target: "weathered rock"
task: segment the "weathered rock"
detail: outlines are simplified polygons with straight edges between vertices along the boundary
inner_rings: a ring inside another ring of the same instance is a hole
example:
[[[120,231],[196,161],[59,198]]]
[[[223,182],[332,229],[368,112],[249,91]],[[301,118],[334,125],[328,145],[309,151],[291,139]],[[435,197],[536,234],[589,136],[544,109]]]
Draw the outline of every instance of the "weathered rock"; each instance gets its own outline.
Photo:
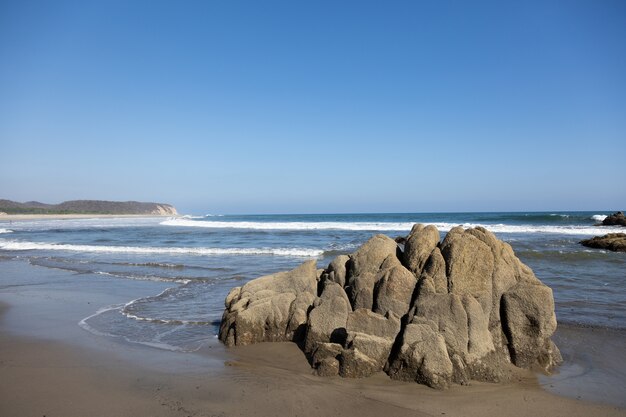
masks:
[[[446,264],[446,272],[448,283],[448,292],[461,295],[468,294],[476,298],[481,304],[485,312],[489,314],[492,302],[492,277],[494,269],[494,257],[490,247],[482,240],[471,233],[472,228],[465,231],[456,228],[451,230],[442,243],[441,251]]]
[[[395,241],[387,236],[379,234],[371,238],[365,243],[354,253],[349,258],[348,279],[368,272],[375,273],[379,271],[384,261],[390,256],[396,256],[397,246]]]
[[[396,337],[400,331],[401,326],[400,319],[392,312],[387,312],[386,317],[366,309],[357,309],[356,311],[349,313],[346,328],[347,332],[346,345],[346,349],[357,349],[361,353],[374,361],[377,365],[374,371],[382,370],[387,360]]]
[[[377,277],[375,284],[374,293],[373,310],[378,313],[383,315],[390,311],[401,317],[409,311],[410,304],[417,280],[416,277],[395,258],[389,258],[395,260],[396,264],[388,268],[382,270]]]
[[[346,255],[339,255],[331,262],[326,270],[322,275],[322,278],[336,283],[343,287],[345,286],[346,282],[346,266],[350,258]]]
[[[427,226],[420,224],[415,224],[406,240],[403,259],[408,270],[415,274],[420,274],[423,269],[426,262],[437,245],[440,240],[440,236],[436,227],[431,225]]]
[[[416,225],[404,242],[405,250],[401,253],[395,240],[382,235],[376,235],[350,256],[338,256],[324,271],[316,271],[314,261],[294,270],[257,279],[231,291],[225,299],[226,308],[220,329],[220,339],[227,345],[239,345],[267,341],[293,340],[301,346],[317,373],[324,376],[365,377],[383,369],[394,379],[411,380],[437,388],[444,388],[453,383],[467,384],[472,379],[497,382],[507,378],[513,366],[528,368],[539,366],[548,371],[562,360],[558,349],[550,339],[556,328],[552,291],[538,280],[530,269],[515,256],[511,247],[483,228],[465,229],[454,227],[440,244],[438,231],[432,226]]]
[[[400,330],[400,318],[392,312],[388,312],[385,316],[378,314],[366,309],[358,309],[349,313],[347,318],[346,329],[348,333],[353,332],[357,332],[364,333],[392,340],[396,337]]]
[[[446,347],[451,354],[458,353],[466,356],[469,337],[468,330],[468,318],[459,295],[455,294],[435,294],[420,296],[416,302],[416,308],[415,317],[431,321],[435,326],[435,330],[442,335],[446,343]]]
[[[351,349],[349,350],[344,350],[344,352],[339,359],[339,373],[342,377],[359,378],[370,376],[379,370],[379,366],[377,362],[361,352],[357,349]]]
[[[425,283],[430,289],[431,292],[435,292],[440,294],[444,294],[448,292],[448,284],[446,274],[446,264],[439,248],[435,247],[431,253],[421,273],[420,280],[423,286]]]
[[[436,331],[431,324],[423,321],[406,325],[402,337],[401,346],[398,354],[392,359],[387,373],[394,379],[405,380],[411,380],[428,385],[434,388],[444,388],[449,385],[453,375],[453,366],[448,354],[443,336]]]
[[[550,337],[556,329],[557,325],[554,309],[554,302],[551,289],[544,285],[530,285],[522,283],[517,285],[503,295],[503,329],[507,339],[512,362],[519,367],[528,368],[538,364],[547,371],[560,361],[560,352],[550,352],[556,348],[550,341]]]
[[[374,367],[368,367],[370,372],[382,371],[386,363],[394,343],[394,339],[388,339],[364,333],[352,332],[354,333],[349,334],[349,341],[347,349],[342,354],[342,356],[347,355],[350,350],[357,350],[364,355],[373,361],[377,365]],[[340,356],[340,361],[342,360]]]
[[[346,335],[346,327],[348,315],[351,310],[349,301],[345,292],[341,286],[333,282],[328,282],[320,297],[314,301],[313,308],[309,314],[306,330],[305,349],[305,353],[311,354],[319,343],[331,342],[344,344]]]
[[[347,265],[347,292],[354,309],[361,308],[365,308],[372,309],[375,283],[382,277],[379,273],[382,269],[386,269],[393,265],[385,266],[385,261],[390,262],[395,265],[396,255],[398,247],[394,240],[384,235],[375,235],[359,248],[355,253],[351,255]]]
[[[599,249],[609,250],[613,251],[626,252],[626,233],[612,233],[607,235],[593,237],[593,238],[580,241],[580,244],[587,247]]]
[[[468,343],[465,361],[470,364],[475,362],[495,351],[495,348],[492,336],[489,330],[489,317],[485,314],[477,300],[467,295],[462,297],[462,303],[468,319],[467,328],[468,326]]]
[[[622,211],[618,211],[618,212],[608,216],[602,221],[602,225],[613,225],[626,226],[626,218],[623,212]]]
[[[311,357],[311,364],[320,376],[331,376],[338,375],[339,371],[339,357],[343,351],[342,345],[337,343],[328,343],[318,342],[314,351]]]
[[[223,315],[220,330],[220,340],[228,346],[237,345],[244,345],[261,342],[274,341],[300,341],[304,334],[301,330],[307,323],[307,310],[315,299],[317,283],[315,261],[308,261],[292,271],[283,272],[259,278],[249,282],[242,287],[233,289],[226,298],[226,309]]]

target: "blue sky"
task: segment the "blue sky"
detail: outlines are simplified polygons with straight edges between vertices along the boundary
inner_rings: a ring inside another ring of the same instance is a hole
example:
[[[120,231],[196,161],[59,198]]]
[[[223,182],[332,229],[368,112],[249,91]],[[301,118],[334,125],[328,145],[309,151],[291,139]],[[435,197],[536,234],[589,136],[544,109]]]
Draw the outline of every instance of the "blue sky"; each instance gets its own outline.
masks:
[[[364,2],[56,1],[0,0],[0,198],[54,202],[82,198],[171,202],[184,212],[246,213],[389,212],[626,209],[626,1],[449,2]]]

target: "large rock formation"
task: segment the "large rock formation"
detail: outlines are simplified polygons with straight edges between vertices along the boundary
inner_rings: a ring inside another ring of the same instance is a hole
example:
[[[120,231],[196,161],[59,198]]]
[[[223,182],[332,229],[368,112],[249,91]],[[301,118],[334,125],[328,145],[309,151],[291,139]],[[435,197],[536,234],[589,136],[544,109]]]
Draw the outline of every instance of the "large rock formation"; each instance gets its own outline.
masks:
[[[602,221],[602,225],[606,225],[613,226],[613,225],[626,226],[626,218],[623,212],[619,211],[609,216],[608,216]]]
[[[294,270],[259,278],[233,290],[228,294],[219,337],[228,346],[270,341],[294,341],[301,347],[317,373],[324,376],[363,377],[384,370],[391,378],[416,381],[437,388],[444,388],[453,383],[465,384],[471,380],[498,381],[506,378],[512,367],[551,369],[561,361],[560,353],[549,337],[557,330],[552,291],[538,280],[530,269],[515,256],[511,247],[483,228],[453,228],[441,243],[438,230],[432,226],[415,225],[404,243],[403,251],[395,241],[384,235],[376,235],[349,256],[340,255],[321,273],[315,271],[315,261],[309,261]]]
[[[626,252],[626,233],[611,233],[601,236],[597,236],[590,239],[583,240],[579,242],[581,244],[587,247],[599,249],[609,250],[613,251]]]

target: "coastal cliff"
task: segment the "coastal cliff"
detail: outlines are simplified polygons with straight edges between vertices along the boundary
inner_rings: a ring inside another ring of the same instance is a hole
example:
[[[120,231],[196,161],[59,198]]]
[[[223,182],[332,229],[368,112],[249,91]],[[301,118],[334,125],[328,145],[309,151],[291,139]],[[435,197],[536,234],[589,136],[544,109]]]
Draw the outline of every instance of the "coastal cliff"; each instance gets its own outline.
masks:
[[[97,214],[120,215],[161,215],[165,216],[170,215],[174,216],[178,214],[176,208],[170,204],[146,202],[128,201],[122,202],[114,201],[92,200],[78,200],[66,201],[59,204],[49,204],[33,201],[22,203],[9,200],[0,200],[0,212],[8,214]]]

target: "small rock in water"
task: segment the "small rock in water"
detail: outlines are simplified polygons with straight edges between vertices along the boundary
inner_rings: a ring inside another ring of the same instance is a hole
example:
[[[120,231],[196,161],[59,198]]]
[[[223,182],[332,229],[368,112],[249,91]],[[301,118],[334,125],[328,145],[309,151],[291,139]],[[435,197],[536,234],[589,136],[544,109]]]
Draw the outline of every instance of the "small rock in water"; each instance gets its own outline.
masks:
[[[608,216],[602,221],[602,225],[613,225],[626,226],[626,218],[623,212],[622,211],[618,211],[618,212]]]
[[[580,243],[584,246],[592,248],[609,250],[611,251],[626,252],[626,233],[612,233],[606,235],[593,237],[593,238],[580,241]]]

